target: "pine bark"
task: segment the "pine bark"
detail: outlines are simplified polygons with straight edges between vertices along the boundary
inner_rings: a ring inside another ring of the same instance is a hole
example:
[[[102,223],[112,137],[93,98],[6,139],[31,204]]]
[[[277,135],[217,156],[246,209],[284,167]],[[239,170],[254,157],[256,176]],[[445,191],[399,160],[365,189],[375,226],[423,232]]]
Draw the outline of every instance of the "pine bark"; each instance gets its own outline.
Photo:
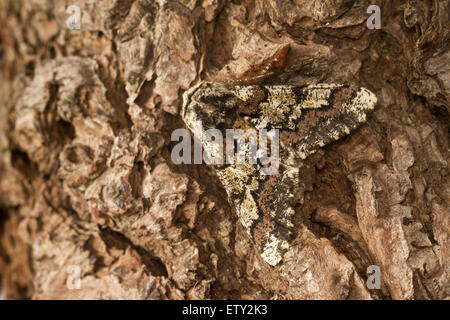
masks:
[[[173,0],[103,0],[99,1],[7,0],[0,1],[0,214],[0,276],[2,289],[8,299],[431,299],[450,298],[450,223],[449,144],[450,80],[449,1],[381,1]],[[295,236],[282,262],[274,268],[264,263],[239,221],[213,169],[207,165],[176,165],[171,161],[172,131],[186,126],[179,115],[182,93],[200,80],[233,80],[272,56],[288,44],[290,49],[283,70],[265,81],[278,84],[345,83],[366,87],[376,94],[379,102],[365,125],[346,138],[325,147],[307,160],[302,172],[300,205],[296,208]],[[81,9],[81,29],[69,29],[67,7],[74,4]],[[368,29],[369,5],[378,5],[381,10],[381,29]],[[381,289],[368,288],[369,266],[379,266]]]

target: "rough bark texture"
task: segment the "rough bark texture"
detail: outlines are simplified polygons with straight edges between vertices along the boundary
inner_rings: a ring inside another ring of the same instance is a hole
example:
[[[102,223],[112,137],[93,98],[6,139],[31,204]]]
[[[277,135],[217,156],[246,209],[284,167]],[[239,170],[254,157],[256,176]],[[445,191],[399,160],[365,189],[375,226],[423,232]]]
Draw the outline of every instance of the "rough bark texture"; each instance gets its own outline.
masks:
[[[0,5],[0,151],[0,274],[6,298],[63,299],[79,298],[132,299],[206,299],[210,298],[275,299],[445,299],[450,297],[450,229],[449,138],[450,80],[449,1],[378,1],[318,0],[296,1],[260,0],[103,0],[99,1],[1,0]],[[273,268],[263,262],[239,222],[213,169],[206,165],[174,165],[170,159],[172,130],[185,127],[179,115],[182,92],[202,79],[226,79],[235,78],[271,56],[289,43],[286,70],[269,81],[283,84],[346,83],[367,87],[377,95],[378,105],[366,124],[350,136],[330,145],[308,159],[302,173],[302,205],[296,209],[295,237],[281,264]],[[68,30],[66,8],[73,3],[81,7],[82,21],[81,30]],[[381,29],[368,30],[366,9],[371,3],[381,6]],[[368,290],[366,268],[372,264],[381,267],[381,290]],[[81,289],[69,289],[67,284],[73,266],[80,267]]]

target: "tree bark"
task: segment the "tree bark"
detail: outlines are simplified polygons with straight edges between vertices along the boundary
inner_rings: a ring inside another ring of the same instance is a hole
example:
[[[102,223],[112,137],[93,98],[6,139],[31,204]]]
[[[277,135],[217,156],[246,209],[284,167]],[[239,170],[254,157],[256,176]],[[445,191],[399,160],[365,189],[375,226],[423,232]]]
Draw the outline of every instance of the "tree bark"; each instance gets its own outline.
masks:
[[[450,223],[449,144],[450,81],[449,0],[416,1],[314,0],[301,1],[253,0],[103,0],[99,1],[5,0],[0,2],[0,89],[0,275],[6,299],[428,299],[450,298]],[[300,205],[296,208],[295,235],[281,263],[273,268],[263,261],[239,221],[213,168],[207,165],[175,165],[171,160],[173,130],[186,127],[179,114],[183,92],[201,80],[226,81],[249,73],[288,44],[289,48],[283,68],[264,82],[281,84],[346,83],[366,87],[376,94],[378,103],[366,124],[345,138],[327,146],[306,160],[302,173]],[[367,27],[369,5],[377,5],[381,10],[381,29]],[[79,30],[67,27],[77,13],[65,11],[71,4],[79,7],[81,18]],[[375,287],[378,267],[380,288]]]

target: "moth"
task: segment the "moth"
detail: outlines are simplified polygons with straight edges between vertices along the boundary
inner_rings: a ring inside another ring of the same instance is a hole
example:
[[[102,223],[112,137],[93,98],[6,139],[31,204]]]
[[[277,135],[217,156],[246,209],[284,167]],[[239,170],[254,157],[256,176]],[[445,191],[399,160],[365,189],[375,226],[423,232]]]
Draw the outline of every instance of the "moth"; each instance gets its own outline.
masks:
[[[211,157],[224,146],[223,142],[204,138],[209,129],[219,129],[226,137],[226,129],[254,130],[260,138],[264,129],[276,132],[278,141],[271,141],[270,145],[278,142],[279,150],[278,158],[262,157],[264,161],[250,162],[230,162],[215,165],[217,173],[239,218],[241,223],[259,251],[263,260],[272,266],[278,265],[288,248],[293,229],[294,206],[298,200],[299,184],[299,169],[306,158],[322,147],[348,134],[366,121],[368,112],[376,107],[377,97],[365,88],[342,84],[322,84],[303,86],[275,85],[256,85],[236,86],[214,82],[201,82],[184,93],[181,115],[187,126],[202,143],[206,153]],[[264,170],[275,161],[277,170],[271,174]],[[227,142],[225,148],[230,148]],[[262,151],[257,148],[256,153]]]

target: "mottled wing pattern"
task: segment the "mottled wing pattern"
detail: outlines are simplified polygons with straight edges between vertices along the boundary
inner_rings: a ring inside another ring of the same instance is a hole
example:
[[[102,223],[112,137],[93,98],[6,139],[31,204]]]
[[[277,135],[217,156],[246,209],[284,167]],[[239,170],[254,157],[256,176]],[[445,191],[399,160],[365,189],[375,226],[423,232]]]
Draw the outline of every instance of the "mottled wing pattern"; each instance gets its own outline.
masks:
[[[266,128],[280,128],[280,137],[282,148],[287,154],[280,160],[285,164],[297,166],[299,162],[315,152],[321,147],[346,135],[366,121],[366,113],[374,108],[377,100],[375,95],[367,89],[347,85],[329,84],[320,84],[300,87],[292,86],[237,86],[229,89],[244,102],[238,112],[248,122],[257,129]]]
[[[197,135],[201,136],[209,129],[214,128],[222,130],[225,138],[225,129],[279,129],[280,141],[280,163],[278,173],[271,175],[262,174],[260,163],[225,164],[216,166],[217,173],[225,188],[242,224],[259,249],[262,257],[267,263],[273,266],[279,263],[288,248],[293,226],[294,206],[296,202],[299,182],[299,168],[301,161],[321,147],[346,135],[366,121],[366,113],[376,105],[376,96],[367,89],[344,85],[324,84],[305,86],[228,86],[224,84],[209,82],[203,82],[187,91],[184,96],[182,116],[188,127]],[[202,141],[207,152],[212,152],[217,146],[210,142]],[[195,126],[201,121],[200,129]]]

